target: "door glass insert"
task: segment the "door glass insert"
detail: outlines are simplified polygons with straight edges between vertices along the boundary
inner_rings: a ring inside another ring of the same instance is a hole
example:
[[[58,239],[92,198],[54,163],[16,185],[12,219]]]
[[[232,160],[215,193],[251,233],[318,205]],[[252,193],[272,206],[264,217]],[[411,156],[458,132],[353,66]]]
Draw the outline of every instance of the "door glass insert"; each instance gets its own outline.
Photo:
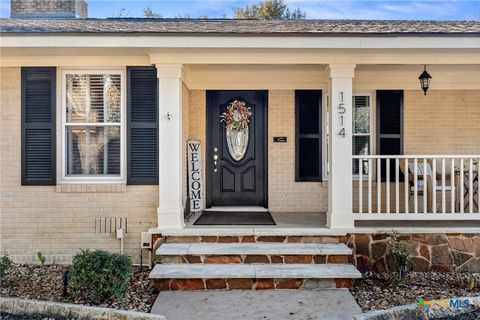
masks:
[[[249,131],[247,125],[247,128],[240,130],[226,128],[226,134],[227,144],[229,152],[233,159],[237,161],[241,160],[244,156],[248,146],[249,138]]]

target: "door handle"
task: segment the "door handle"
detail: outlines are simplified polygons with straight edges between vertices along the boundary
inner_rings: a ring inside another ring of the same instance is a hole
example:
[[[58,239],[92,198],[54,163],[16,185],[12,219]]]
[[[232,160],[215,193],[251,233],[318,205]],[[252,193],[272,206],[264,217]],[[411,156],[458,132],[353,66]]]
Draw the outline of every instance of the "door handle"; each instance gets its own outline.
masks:
[[[213,155],[214,163],[214,172],[217,172],[218,171],[217,167],[218,161],[217,162],[218,158],[217,150],[218,152],[218,150],[215,146],[213,150],[214,152],[214,157]]]

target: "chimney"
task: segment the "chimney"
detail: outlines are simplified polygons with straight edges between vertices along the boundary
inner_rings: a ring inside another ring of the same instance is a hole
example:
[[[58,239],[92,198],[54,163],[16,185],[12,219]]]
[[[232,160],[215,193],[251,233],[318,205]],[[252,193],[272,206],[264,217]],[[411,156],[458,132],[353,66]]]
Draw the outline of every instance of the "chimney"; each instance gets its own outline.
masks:
[[[11,18],[23,18],[27,19],[36,18],[45,18],[43,19],[52,18],[88,18],[88,6],[86,0],[11,0]]]

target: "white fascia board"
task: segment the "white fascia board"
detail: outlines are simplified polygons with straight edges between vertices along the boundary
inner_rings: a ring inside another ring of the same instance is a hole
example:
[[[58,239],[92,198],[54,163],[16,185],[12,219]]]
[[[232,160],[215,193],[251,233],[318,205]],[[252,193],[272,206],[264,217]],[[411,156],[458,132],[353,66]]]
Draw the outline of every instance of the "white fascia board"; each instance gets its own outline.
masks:
[[[193,48],[240,48],[277,49],[412,49],[480,49],[480,37],[472,36],[467,37],[455,36],[423,36],[393,37],[378,36],[372,37],[339,37],[301,36],[297,37],[293,36],[286,37],[282,36],[198,36],[115,35],[68,35],[48,34],[28,35],[2,34],[1,47],[26,47],[59,47],[82,48]]]

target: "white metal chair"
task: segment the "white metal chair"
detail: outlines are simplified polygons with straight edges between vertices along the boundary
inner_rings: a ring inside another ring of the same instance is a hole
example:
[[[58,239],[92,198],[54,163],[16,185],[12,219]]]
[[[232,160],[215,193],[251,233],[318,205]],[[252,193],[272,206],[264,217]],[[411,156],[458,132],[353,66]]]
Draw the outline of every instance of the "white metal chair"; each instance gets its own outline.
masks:
[[[445,183],[445,187],[443,187],[442,182],[441,174],[436,173],[435,176],[429,162],[424,166],[424,162],[415,164],[408,162],[408,182],[410,191],[409,196],[410,198],[415,192],[415,181],[414,176],[416,171],[417,175],[417,179],[416,184],[418,196],[424,196],[425,192],[425,187],[424,174],[427,178],[427,185],[428,206],[427,208],[430,212],[432,208],[433,187],[434,179],[436,180],[435,192],[443,192],[444,189],[446,193],[447,192],[454,192],[451,181]],[[450,174],[445,173],[446,181],[450,176]],[[449,199],[451,198],[447,196],[445,200]],[[405,172],[403,167],[401,171]]]

